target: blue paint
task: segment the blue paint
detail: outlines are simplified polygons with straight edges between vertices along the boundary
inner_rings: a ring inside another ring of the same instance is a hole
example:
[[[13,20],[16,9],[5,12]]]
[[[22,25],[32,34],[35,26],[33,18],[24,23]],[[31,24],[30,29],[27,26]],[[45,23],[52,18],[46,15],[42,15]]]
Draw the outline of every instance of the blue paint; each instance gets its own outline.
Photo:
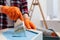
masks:
[[[3,34],[7,39],[8,40],[30,40],[39,33],[35,33],[31,31],[26,31],[26,35],[25,33],[26,36],[21,36],[21,35],[24,35],[22,34],[23,32],[21,34],[21,32],[17,35],[20,35],[20,36],[14,36],[15,35],[17,34],[15,34],[14,35],[14,30],[12,29],[9,30],[5,32],[3,32]]]

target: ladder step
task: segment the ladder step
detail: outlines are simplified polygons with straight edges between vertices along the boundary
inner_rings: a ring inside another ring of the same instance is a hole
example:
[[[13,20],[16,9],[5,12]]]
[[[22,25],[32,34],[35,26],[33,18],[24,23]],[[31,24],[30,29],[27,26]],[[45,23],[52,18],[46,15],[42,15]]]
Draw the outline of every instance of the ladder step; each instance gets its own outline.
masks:
[[[38,5],[38,3],[33,3],[33,5]]]

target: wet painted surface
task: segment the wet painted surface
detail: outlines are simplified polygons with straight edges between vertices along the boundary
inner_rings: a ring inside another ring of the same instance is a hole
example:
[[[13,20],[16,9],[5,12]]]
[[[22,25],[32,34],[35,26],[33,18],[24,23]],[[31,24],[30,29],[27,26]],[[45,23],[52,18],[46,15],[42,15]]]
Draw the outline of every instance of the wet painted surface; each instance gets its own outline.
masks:
[[[12,29],[9,30],[5,32],[3,32],[3,34],[7,39],[8,40],[30,40],[35,36],[38,34],[39,33],[37,33],[30,31],[25,31],[25,34],[23,31],[19,33],[14,33],[14,30]]]

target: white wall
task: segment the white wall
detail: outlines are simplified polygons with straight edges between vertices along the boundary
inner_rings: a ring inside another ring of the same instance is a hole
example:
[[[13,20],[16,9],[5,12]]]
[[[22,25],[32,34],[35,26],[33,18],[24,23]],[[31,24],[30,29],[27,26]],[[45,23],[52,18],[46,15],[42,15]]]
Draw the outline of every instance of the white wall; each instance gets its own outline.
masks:
[[[51,19],[58,18],[58,0],[47,0],[47,14],[50,18]]]
[[[52,13],[53,15],[53,0],[47,0],[46,5],[47,3],[46,7],[47,5],[47,14],[51,19],[53,17]]]
[[[58,16],[60,20],[60,0],[58,0]]]

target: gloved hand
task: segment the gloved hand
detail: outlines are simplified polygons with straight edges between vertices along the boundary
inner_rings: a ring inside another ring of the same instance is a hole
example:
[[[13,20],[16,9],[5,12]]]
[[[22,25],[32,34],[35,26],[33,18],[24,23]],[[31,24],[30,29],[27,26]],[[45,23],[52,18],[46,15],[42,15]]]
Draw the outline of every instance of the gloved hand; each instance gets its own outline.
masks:
[[[36,26],[27,18],[23,18],[22,14],[19,8],[18,7],[10,6],[12,7],[6,6],[2,6],[1,11],[2,9],[2,13],[7,14],[5,15],[9,16],[10,19],[16,21],[18,19],[22,20],[22,22],[23,20],[25,24],[27,29],[36,29]]]
[[[23,20],[23,17],[21,12],[19,8],[18,7],[10,6],[12,7],[6,6],[2,6],[1,11],[2,9],[2,13],[6,14],[10,19],[16,21],[19,17],[19,19]]]
[[[26,24],[27,29],[32,29],[36,30],[36,26],[27,18],[24,19],[25,26]]]

